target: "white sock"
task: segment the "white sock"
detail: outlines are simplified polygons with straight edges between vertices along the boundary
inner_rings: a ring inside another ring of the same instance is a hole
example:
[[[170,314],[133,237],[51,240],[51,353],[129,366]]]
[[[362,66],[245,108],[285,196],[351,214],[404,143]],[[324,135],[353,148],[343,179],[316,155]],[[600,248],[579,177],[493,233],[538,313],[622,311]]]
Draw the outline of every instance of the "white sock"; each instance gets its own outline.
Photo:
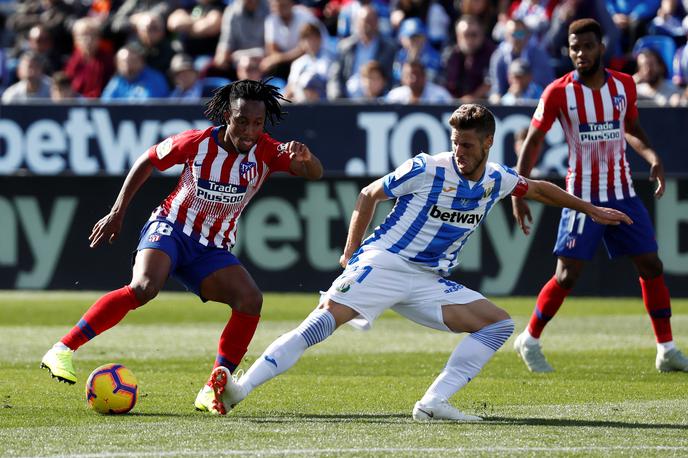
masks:
[[[71,352],[71,349],[60,341],[58,341],[58,342],[54,344],[52,348],[61,351],[70,350]]]
[[[660,343],[657,343],[657,351],[660,356],[663,356],[671,350],[676,348],[676,346],[673,340],[669,341]]]
[[[487,326],[463,339],[451,354],[445,367],[426,392],[420,402],[426,404],[438,399],[447,400],[477,375],[483,367],[513,332],[514,324],[510,318]]]
[[[299,327],[281,336],[271,344],[238,382],[247,395],[255,388],[289,369],[297,362],[308,347],[317,344],[331,335],[335,328],[335,319],[329,311],[322,309],[315,309],[302,323]]]
[[[533,337],[527,329],[521,334],[525,336],[524,341],[525,344],[530,346],[535,345],[539,345],[539,343],[540,339],[538,338]]]
[[[275,377],[290,368],[297,362],[308,347],[303,337],[294,330],[293,330],[281,336],[270,345],[241,378],[236,382],[245,389],[244,390],[247,395],[258,386]]]

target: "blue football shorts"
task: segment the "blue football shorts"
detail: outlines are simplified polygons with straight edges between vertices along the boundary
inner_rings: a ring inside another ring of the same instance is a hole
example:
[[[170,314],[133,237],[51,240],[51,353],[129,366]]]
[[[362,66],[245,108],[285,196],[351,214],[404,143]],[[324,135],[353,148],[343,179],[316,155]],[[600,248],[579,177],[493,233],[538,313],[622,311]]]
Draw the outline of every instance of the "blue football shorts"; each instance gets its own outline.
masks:
[[[633,256],[648,253],[657,252],[658,248],[653,227],[648,212],[638,197],[595,204],[599,206],[620,210],[625,213],[633,220],[633,224],[605,225],[595,223],[585,214],[565,207],[562,211],[554,253],[558,256],[584,260],[591,260],[594,256],[600,242],[603,242],[610,258],[615,258],[623,256]]]
[[[156,249],[164,252],[171,258],[171,265],[170,274],[184,285],[186,289],[198,295],[202,300],[207,301],[201,295],[200,289],[201,281],[214,272],[228,266],[241,264],[239,260],[230,252],[220,248],[205,246],[183,233],[182,229],[166,221],[155,220],[146,222],[142,230],[136,251],[147,249]]]

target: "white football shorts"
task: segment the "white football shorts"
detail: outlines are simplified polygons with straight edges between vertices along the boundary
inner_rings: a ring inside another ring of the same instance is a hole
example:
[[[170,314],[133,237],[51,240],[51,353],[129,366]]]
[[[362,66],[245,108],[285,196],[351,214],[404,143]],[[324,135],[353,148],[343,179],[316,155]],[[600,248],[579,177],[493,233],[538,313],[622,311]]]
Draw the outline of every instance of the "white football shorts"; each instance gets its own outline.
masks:
[[[479,293],[404,260],[401,256],[382,250],[372,248],[360,254],[356,262],[347,266],[343,272],[321,296],[321,304],[328,299],[350,307],[361,315],[350,322],[352,326],[362,329],[369,329],[376,318],[387,309],[391,309],[412,321],[431,328],[451,332],[444,323],[442,315],[442,306],[449,304],[464,304],[486,298]]]

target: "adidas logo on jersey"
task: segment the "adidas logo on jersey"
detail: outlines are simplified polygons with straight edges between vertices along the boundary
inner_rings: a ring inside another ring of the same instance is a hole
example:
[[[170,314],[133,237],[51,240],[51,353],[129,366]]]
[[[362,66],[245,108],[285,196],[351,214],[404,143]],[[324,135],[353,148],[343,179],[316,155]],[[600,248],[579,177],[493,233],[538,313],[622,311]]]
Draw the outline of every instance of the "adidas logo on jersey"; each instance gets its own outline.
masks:
[[[432,218],[438,219],[444,222],[473,226],[478,225],[483,218],[483,214],[472,213],[454,210],[443,209],[434,204],[427,215]]]

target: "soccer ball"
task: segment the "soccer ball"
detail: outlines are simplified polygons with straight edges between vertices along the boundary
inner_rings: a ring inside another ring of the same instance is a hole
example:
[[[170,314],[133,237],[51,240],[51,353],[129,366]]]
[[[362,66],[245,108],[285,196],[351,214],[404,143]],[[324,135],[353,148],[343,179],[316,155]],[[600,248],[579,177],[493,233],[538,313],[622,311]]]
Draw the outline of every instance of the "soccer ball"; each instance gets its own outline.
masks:
[[[86,383],[86,396],[88,404],[95,411],[102,414],[121,414],[129,412],[135,405],[138,397],[138,383],[136,378],[130,370],[121,364],[110,363],[99,367],[94,370],[89,377]]]

